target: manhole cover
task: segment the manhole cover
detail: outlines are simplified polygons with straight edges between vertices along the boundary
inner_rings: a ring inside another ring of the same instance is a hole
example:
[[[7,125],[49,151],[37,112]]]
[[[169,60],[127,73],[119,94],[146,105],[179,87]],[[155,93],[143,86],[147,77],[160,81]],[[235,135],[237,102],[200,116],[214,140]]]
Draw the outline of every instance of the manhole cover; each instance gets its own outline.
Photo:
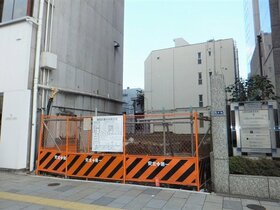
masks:
[[[257,210],[266,210],[266,208],[262,206],[254,204],[249,204],[246,206],[250,209]]]
[[[60,185],[60,183],[49,183],[48,186],[56,186]]]

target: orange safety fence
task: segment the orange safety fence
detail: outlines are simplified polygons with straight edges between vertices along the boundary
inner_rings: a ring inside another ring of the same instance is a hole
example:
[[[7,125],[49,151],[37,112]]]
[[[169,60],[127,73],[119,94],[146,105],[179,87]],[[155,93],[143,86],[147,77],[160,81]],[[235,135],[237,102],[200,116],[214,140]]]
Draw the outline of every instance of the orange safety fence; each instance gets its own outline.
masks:
[[[185,186],[196,187],[198,191],[208,177],[205,176],[207,153],[203,148],[203,157],[200,161],[199,155],[201,155],[200,148],[204,147],[202,135],[198,133],[198,117],[196,112],[192,113],[170,114],[123,116],[123,152],[97,152],[92,150],[93,132],[92,125],[94,117],[72,117],[50,116],[41,116],[41,122],[40,137],[36,173],[50,173],[79,178],[92,179],[97,179],[128,182],[150,183],[171,184]]]

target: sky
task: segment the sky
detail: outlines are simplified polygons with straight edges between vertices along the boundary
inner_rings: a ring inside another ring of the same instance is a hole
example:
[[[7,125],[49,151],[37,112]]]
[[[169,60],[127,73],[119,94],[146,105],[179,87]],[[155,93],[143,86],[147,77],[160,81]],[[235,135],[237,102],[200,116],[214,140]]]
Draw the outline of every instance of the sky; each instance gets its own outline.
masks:
[[[243,79],[247,77],[246,50],[245,37],[243,0],[125,0],[124,42],[124,73],[123,88],[144,88],[144,62],[152,50],[174,47],[173,39],[181,37],[191,44],[205,42],[211,39],[219,40],[217,39],[233,38],[236,42],[239,53],[239,65],[240,75]]]

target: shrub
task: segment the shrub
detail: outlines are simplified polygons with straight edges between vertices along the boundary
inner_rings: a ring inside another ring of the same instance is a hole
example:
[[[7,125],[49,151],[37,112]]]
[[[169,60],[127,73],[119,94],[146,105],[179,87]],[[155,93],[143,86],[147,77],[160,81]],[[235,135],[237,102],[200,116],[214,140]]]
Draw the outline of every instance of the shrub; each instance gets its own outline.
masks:
[[[255,175],[266,176],[275,176],[280,177],[280,161],[273,160],[262,158],[257,160],[244,157],[230,157],[229,160],[229,165],[230,173],[233,174]]]

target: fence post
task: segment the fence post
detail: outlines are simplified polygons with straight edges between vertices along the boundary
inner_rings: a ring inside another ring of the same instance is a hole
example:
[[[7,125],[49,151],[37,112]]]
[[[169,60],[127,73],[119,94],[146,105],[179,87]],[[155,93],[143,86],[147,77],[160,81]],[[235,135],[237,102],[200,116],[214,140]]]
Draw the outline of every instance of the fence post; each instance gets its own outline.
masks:
[[[39,159],[40,151],[42,148],[41,149],[42,145],[43,137],[43,133],[44,125],[43,127],[44,123],[44,116],[45,115],[41,114],[41,119],[40,130],[39,139],[39,143],[37,149],[38,149],[37,154],[37,162],[36,167],[37,165],[36,170],[36,175],[40,174],[39,173],[38,171],[39,165]]]
[[[194,117],[192,108],[192,106],[190,110],[191,114],[190,112],[191,116],[190,118],[191,132],[191,150],[192,158],[194,155],[194,138],[193,133],[194,135],[193,128],[194,130],[193,123],[193,117]]]
[[[163,125],[162,123],[163,127],[163,143],[164,155],[166,155],[166,140],[165,125],[165,111],[163,107]]]
[[[65,178],[67,178],[68,170],[68,154],[69,138],[69,117],[67,117],[66,120],[66,149],[65,153],[66,157],[65,164],[66,162],[65,173]]]
[[[200,178],[199,174],[200,176],[199,169],[199,156],[198,139],[198,121],[197,112],[194,112],[194,120],[195,136],[195,148],[196,146],[195,158],[196,164],[195,162],[196,167],[197,177],[197,191],[200,191]]]
[[[125,185],[126,181],[126,114],[124,114],[123,117],[123,182]]]

